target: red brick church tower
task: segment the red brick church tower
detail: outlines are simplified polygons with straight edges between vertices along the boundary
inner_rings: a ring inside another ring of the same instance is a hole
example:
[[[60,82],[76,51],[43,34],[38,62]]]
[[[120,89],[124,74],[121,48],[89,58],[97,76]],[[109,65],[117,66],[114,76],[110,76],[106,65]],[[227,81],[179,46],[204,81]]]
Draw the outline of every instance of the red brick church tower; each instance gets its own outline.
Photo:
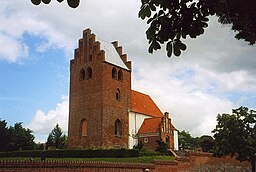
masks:
[[[122,147],[127,148],[128,144],[128,110],[131,109],[131,61],[127,62],[127,58],[126,54],[122,54],[122,47],[119,47],[117,42],[113,42],[112,44],[96,40],[96,36],[92,34],[90,29],[83,30],[83,37],[79,41],[79,46],[74,53],[74,59],[70,61],[70,96],[68,140],[68,145],[70,148],[75,147],[94,148]]]

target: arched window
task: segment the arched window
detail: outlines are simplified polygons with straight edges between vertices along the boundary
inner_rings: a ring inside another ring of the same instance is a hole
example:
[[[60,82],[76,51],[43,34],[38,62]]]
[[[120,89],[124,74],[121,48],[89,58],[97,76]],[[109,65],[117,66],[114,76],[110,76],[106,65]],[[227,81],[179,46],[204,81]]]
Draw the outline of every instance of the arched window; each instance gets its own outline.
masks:
[[[118,118],[115,122],[115,135],[120,137],[122,134],[122,125],[120,120]]]
[[[86,78],[88,79],[92,78],[92,71],[91,67],[88,67],[86,71],[86,75],[87,73]]]
[[[112,72],[112,79],[116,79],[117,77],[117,72],[116,68],[113,67]]]
[[[80,136],[83,137],[87,136],[88,124],[88,123],[86,119],[82,119],[80,125]]]
[[[85,70],[83,69],[80,70],[80,74],[79,78],[80,80],[84,80],[85,78]]]
[[[123,73],[120,69],[118,72],[118,80],[123,80]]]
[[[119,102],[120,98],[120,90],[118,88],[116,91],[116,100],[118,100]]]

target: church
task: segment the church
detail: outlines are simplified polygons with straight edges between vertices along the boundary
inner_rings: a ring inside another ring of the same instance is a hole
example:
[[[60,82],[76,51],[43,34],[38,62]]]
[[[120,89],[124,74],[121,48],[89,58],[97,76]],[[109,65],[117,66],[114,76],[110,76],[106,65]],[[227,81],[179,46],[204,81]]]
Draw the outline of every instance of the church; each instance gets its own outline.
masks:
[[[79,39],[78,46],[74,52],[74,58],[70,62],[70,85],[68,135],[68,148],[127,148],[131,149],[140,142],[143,143],[144,147],[150,149],[155,150],[157,145],[156,140],[163,140],[170,150],[178,150],[178,132],[172,123],[168,112],[163,113],[154,102],[149,95],[131,89],[132,62],[127,60],[127,55],[122,52],[122,47],[118,45],[117,41],[110,43],[100,40],[96,40],[96,36],[92,33],[90,29],[83,30],[83,37]]]

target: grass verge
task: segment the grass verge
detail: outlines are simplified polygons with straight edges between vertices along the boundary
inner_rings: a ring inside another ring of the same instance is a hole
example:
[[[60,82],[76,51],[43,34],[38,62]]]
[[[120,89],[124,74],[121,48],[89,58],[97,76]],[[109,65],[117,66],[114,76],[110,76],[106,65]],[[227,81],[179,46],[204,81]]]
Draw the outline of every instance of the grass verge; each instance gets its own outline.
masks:
[[[174,157],[172,156],[141,156],[139,157],[135,157],[117,158],[46,158],[46,160],[53,161],[90,161],[111,162],[122,162],[139,163],[152,163],[155,159],[158,160],[174,160]],[[0,161],[9,160],[30,160],[30,158],[24,157],[2,157],[4,158],[0,158]],[[33,160],[38,161],[40,161],[40,158],[33,158]]]

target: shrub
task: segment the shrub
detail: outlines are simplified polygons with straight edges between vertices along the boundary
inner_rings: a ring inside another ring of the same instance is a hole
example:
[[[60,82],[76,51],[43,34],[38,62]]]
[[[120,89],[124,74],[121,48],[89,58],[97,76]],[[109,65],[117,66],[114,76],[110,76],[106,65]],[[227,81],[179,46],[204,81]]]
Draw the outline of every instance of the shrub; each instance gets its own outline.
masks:
[[[128,150],[130,149],[94,149],[96,150],[88,149],[75,150],[67,149],[62,149],[60,150],[43,150],[45,153],[46,157],[51,158],[87,158],[106,157],[121,157],[119,158],[126,157],[138,157],[139,155],[139,151],[134,149]],[[22,151],[4,152],[0,152],[0,157],[40,157],[40,155],[42,151],[40,150],[34,150],[32,151]]]

